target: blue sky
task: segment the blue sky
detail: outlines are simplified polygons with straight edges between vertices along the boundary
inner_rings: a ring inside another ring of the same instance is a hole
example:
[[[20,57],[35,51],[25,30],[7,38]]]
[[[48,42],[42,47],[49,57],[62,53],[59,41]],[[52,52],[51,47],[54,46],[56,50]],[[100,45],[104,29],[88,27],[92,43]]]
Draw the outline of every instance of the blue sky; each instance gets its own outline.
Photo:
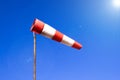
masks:
[[[117,9],[111,5],[112,0],[56,0],[0,0],[0,32],[1,36],[0,43],[0,80],[33,80],[33,36],[31,31],[30,33],[30,28],[34,19],[37,18],[47,23],[63,33],[80,42],[83,46],[82,50],[77,50],[59,43],[46,38],[40,35],[37,35],[37,80],[120,80],[120,23],[120,8]]]

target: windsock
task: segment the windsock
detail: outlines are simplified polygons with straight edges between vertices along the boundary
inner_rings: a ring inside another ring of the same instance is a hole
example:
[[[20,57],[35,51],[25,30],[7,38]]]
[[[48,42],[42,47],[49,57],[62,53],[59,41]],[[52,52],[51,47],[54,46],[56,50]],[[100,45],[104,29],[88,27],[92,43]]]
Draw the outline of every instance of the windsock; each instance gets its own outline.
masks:
[[[72,47],[77,49],[81,49],[82,47],[82,45],[77,42],[76,41],[72,39],[60,32],[55,29],[49,25],[37,19],[35,19],[32,25],[31,30],[31,31],[35,33],[40,34],[46,37],[56,41],[59,42],[63,43],[64,44]]]

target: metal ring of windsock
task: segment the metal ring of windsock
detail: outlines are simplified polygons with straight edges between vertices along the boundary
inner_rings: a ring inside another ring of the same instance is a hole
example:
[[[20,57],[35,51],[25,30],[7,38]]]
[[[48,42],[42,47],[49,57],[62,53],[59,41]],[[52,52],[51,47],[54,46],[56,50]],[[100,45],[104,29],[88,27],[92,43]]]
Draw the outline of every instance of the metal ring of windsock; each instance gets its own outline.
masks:
[[[74,40],[63,34],[55,29],[49,25],[37,19],[35,19],[32,25],[31,30],[31,31],[35,33],[40,34],[46,37],[56,41],[59,42],[63,43],[64,44],[72,47],[77,49],[81,49],[82,47],[83,46]]]

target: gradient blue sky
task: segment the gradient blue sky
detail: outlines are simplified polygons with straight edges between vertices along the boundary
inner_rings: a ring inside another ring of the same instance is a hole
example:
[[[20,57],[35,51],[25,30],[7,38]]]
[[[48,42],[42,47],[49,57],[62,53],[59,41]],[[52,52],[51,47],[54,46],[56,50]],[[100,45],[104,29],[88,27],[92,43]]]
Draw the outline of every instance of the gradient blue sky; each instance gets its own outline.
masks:
[[[117,9],[111,5],[112,0],[0,0],[0,80],[33,80],[33,36],[31,31],[30,33],[30,28],[34,19],[37,18],[47,23],[55,28],[60,31],[81,43],[84,47],[80,50],[77,50],[59,43],[46,38],[40,35],[37,35],[37,80],[120,80],[120,9]]]

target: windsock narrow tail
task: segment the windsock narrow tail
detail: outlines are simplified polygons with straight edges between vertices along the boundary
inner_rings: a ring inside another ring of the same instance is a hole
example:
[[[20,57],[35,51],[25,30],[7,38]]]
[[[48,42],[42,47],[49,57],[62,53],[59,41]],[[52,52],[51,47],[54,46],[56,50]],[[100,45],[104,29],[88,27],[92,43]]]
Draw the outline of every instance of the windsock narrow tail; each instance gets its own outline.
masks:
[[[63,34],[55,29],[49,25],[37,19],[35,19],[32,25],[31,30],[33,32],[37,33],[38,34],[42,34],[44,36],[49,38],[58,42],[60,42],[64,44],[72,47],[77,49],[81,49],[82,47],[83,46],[74,40]]]

